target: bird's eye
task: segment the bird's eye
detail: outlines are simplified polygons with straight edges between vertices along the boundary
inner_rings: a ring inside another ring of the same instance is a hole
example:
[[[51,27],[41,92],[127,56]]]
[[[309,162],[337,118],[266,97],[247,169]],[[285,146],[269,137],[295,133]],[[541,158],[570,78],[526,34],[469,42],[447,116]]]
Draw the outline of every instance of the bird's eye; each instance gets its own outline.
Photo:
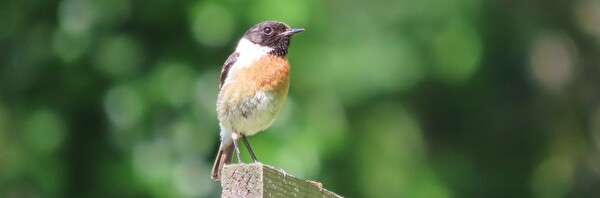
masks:
[[[270,35],[272,33],[272,29],[269,27],[265,27],[263,30],[264,33],[268,35]]]

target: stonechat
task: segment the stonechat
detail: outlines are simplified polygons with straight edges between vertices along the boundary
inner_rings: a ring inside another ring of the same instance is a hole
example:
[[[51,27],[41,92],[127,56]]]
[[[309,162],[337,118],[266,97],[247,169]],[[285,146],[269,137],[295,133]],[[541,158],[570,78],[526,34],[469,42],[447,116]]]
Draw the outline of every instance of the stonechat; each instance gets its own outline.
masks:
[[[241,137],[254,163],[258,161],[250,146],[246,136],[253,135],[269,127],[273,122],[286,101],[289,87],[289,77],[290,67],[286,57],[291,36],[303,31],[303,28],[290,28],[286,23],[275,21],[267,21],[255,25],[248,30],[240,40],[234,53],[229,56],[222,67],[217,105],[217,112],[220,128],[221,142],[211,174],[212,179],[219,180],[223,166],[231,163],[233,152],[235,150],[238,162],[242,164],[237,140]]]

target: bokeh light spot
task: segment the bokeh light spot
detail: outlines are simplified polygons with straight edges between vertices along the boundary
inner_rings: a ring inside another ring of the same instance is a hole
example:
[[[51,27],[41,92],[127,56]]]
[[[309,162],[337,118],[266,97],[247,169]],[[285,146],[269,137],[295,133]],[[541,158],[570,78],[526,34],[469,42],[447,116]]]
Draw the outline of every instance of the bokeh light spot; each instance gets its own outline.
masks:
[[[52,36],[52,45],[54,53],[65,63],[71,63],[77,60],[86,53],[89,48],[91,42],[89,34],[85,33],[72,33],[65,31],[61,29],[57,29]]]
[[[303,130],[300,134],[308,139],[315,142],[315,146],[310,148],[318,150],[323,155],[331,154],[335,152],[346,144],[346,138],[349,127],[346,118],[346,113],[341,104],[341,101],[330,94],[315,94],[315,96],[303,104],[305,113],[306,124],[302,124]],[[291,119],[283,126],[279,128],[283,129],[296,121],[295,119]]]
[[[162,98],[170,105],[178,107],[185,104],[189,103],[194,95],[195,82],[195,78],[196,72],[188,65],[183,63],[169,62],[166,62],[159,64],[157,72],[154,77],[157,84],[154,88],[161,99]]]
[[[251,12],[252,21],[257,23],[262,21],[271,20],[282,21],[293,27],[298,27],[303,25],[307,23],[308,16],[310,16],[309,1],[299,0],[289,0],[285,1],[275,0],[265,0],[261,1],[256,1],[252,3]]]
[[[530,50],[530,70],[533,77],[542,87],[552,91],[558,91],[567,84],[573,74],[576,60],[576,53],[571,39],[565,35],[551,32],[543,32],[535,38]]]
[[[137,90],[133,87],[126,85],[122,85],[113,88],[108,91],[104,100],[104,108],[107,114],[110,121],[119,129],[130,129],[138,123],[141,119],[143,115],[144,111],[144,105],[141,97]]]
[[[195,94],[193,102],[193,108],[194,114],[203,117],[210,117],[215,119],[210,121],[216,122],[216,111],[215,113],[217,95],[219,91],[219,82],[220,70],[214,69],[216,66],[212,69],[205,71],[201,74],[196,81]]]
[[[123,22],[130,16],[131,12],[131,0],[94,0],[92,3],[96,19],[99,24],[112,26],[117,25]]]
[[[142,47],[134,40],[126,36],[116,36],[104,41],[100,46],[95,58],[96,68],[101,72],[108,76],[115,78],[125,77],[133,75],[140,65],[143,59]]]
[[[59,4],[58,15],[61,29],[62,29],[70,33],[80,33],[88,32],[92,26],[94,21],[94,15],[92,6],[89,0],[64,0]]]
[[[223,46],[230,40],[235,29],[236,22],[231,12],[231,11],[220,5],[213,2],[207,2],[199,1],[191,10],[190,16],[192,36],[198,42],[205,45],[215,47]]]
[[[571,188],[573,176],[573,160],[567,157],[558,156],[554,156],[542,162],[537,168],[534,172],[532,178],[532,190],[535,197],[554,198],[565,197]]]
[[[351,102],[369,94],[379,94],[394,91],[405,90],[414,86],[421,79],[422,75],[421,63],[414,47],[410,42],[400,40],[390,37],[371,39],[367,36],[362,39],[356,39],[353,44],[348,43],[338,46],[336,45],[322,50],[314,49],[315,56],[326,56],[312,63],[318,71],[313,72],[323,73],[327,75],[317,75],[305,76],[306,79],[310,79],[311,83],[317,83],[328,88],[346,102]]]
[[[173,169],[173,165],[170,157],[168,145],[164,141],[159,139],[151,142],[145,142],[139,143],[136,147],[133,152],[133,162],[137,175],[141,178],[146,182],[150,184],[162,183],[163,182],[170,181]]]
[[[389,103],[382,103],[376,105],[363,114],[364,115],[357,125],[356,130],[361,132],[360,140],[357,149],[358,155],[356,160],[359,166],[359,176],[362,186],[364,186],[367,197],[389,197],[393,196],[406,197],[411,197],[407,193],[412,192],[410,189],[415,185],[410,182],[422,176],[420,170],[423,164],[422,160],[424,153],[424,146],[419,125],[413,115],[401,106]],[[370,163],[376,161],[379,163]]]
[[[40,109],[31,114],[31,117],[27,121],[25,125],[25,132],[28,143],[37,151],[45,153],[49,153],[54,151],[64,142],[64,138],[66,133],[66,129],[65,124],[62,118],[55,112],[51,110],[45,109]]]
[[[576,12],[578,20],[579,26],[585,31],[589,34],[593,35],[600,39],[600,1],[588,0],[580,1],[576,7]]]
[[[201,161],[193,159],[189,159],[181,162],[176,165],[174,169],[173,175],[173,179],[176,188],[183,196],[188,197],[202,197],[202,195],[207,195],[212,193],[212,191],[216,189],[215,187],[217,183],[211,180],[208,170],[210,168],[206,164]]]
[[[435,75],[439,78],[450,84],[455,84],[465,82],[475,72],[479,65],[482,52],[482,44],[479,34],[469,22],[461,20],[454,20],[447,25],[434,39],[433,43],[435,63]]]
[[[216,140],[211,137],[215,137],[210,132],[217,134],[217,131],[207,131],[202,127],[199,126],[194,122],[185,119],[174,123],[171,127],[172,143],[174,146],[174,150],[180,153],[208,153],[213,150],[213,145]],[[215,121],[214,125],[217,125]]]
[[[317,150],[310,145],[316,145],[316,143],[308,143],[309,139],[293,139],[285,144],[285,146],[279,146],[276,157],[277,163],[278,166],[285,167],[285,171],[286,171],[295,176],[301,178],[313,177],[318,175],[318,171],[320,167],[320,159]]]

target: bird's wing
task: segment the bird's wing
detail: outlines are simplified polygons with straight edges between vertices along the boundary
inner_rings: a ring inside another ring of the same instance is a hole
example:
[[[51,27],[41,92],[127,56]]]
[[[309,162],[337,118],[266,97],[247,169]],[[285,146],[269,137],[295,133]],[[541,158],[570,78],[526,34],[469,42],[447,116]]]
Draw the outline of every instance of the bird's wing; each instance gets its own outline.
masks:
[[[222,68],[220,79],[220,82],[219,89],[222,87],[225,81],[228,76],[229,71],[231,67],[237,60],[239,56],[239,52],[235,52],[231,54],[225,62]]]

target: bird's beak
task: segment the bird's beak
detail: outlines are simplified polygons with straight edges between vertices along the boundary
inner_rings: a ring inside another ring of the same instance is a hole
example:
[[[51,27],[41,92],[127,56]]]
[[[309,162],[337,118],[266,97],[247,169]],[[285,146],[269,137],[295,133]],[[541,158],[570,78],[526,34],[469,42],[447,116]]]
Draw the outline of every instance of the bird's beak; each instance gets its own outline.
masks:
[[[305,30],[304,28],[292,28],[292,29],[281,33],[278,35],[285,36],[290,36],[301,32]]]

